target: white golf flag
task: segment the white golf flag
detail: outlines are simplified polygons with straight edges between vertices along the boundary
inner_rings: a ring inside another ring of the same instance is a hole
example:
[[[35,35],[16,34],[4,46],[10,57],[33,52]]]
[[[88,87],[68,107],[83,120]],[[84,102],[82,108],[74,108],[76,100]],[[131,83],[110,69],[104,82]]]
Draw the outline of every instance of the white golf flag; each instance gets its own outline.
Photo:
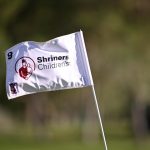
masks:
[[[11,48],[6,51],[6,63],[7,67],[6,82],[6,87],[8,99],[16,98],[17,97],[38,92],[47,91],[51,91],[65,89],[76,88],[88,86],[93,85],[93,82],[90,69],[87,55],[83,37],[82,31],[78,32],[56,38],[46,42],[38,42],[28,41],[20,43]]]

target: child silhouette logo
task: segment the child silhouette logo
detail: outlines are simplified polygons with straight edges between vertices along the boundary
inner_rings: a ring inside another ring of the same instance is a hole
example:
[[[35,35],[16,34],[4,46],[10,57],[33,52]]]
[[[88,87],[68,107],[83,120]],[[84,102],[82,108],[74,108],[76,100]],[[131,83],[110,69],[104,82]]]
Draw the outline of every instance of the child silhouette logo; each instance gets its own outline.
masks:
[[[35,64],[33,60],[29,57],[21,57],[21,58],[17,60],[15,67],[16,72],[18,73],[20,77],[26,80],[28,80],[31,76],[33,72],[35,69]]]

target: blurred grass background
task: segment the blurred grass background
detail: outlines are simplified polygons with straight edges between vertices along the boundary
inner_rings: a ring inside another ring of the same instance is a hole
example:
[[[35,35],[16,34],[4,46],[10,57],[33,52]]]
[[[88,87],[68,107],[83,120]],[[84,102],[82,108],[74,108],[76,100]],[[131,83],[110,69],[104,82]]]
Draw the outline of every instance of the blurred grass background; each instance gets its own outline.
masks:
[[[54,150],[81,149],[104,149],[95,106],[90,88],[79,89],[42,93],[26,96],[10,101],[7,100],[5,89],[5,59],[4,54],[5,50],[18,43],[24,41],[46,41],[56,37],[78,31],[83,30],[84,35],[91,68],[102,115],[103,122],[109,149],[116,150],[120,149],[125,150],[148,150],[150,146],[149,142],[150,138],[150,73],[149,69],[150,63],[150,19],[150,0],[144,0],[64,0],[60,1],[56,0],[0,0],[0,66],[1,70],[0,75],[0,149],[4,150],[15,149],[27,150],[54,149]]]

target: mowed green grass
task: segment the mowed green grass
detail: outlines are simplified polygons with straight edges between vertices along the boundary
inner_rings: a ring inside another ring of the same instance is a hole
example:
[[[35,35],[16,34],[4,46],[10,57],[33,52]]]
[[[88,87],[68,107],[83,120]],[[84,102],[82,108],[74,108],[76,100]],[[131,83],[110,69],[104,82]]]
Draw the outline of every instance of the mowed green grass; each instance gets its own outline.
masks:
[[[76,141],[69,141],[71,140],[65,141],[67,140],[63,141],[53,141],[46,139],[47,140],[41,139],[42,140],[38,139],[25,138],[15,137],[0,137],[0,150],[104,150],[104,146],[102,142],[102,141],[99,143],[95,143]],[[108,150],[149,150],[150,148],[150,144],[149,140],[144,141],[140,142],[136,142],[131,139],[133,138],[124,138],[118,139],[120,138],[114,139],[110,138],[106,141],[108,141]]]

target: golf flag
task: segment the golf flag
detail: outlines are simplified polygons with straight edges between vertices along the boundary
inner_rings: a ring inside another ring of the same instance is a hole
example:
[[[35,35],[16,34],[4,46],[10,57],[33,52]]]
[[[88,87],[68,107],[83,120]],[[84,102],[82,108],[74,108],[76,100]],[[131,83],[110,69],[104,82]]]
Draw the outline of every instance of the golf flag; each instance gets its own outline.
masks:
[[[28,41],[20,43],[7,50],[5,55],[6,59],[7,70],[6,75],[6,88],[8,99],[10,99],[25,95],[39,92],[60,90],[64,89],[77,88],[93,85],[93,82],[88,60],[82,31],[78,32],[56,38],[46,42],[38,42]]]
[[[86,87],[87,86],[91,86],[92,88],[93,95],[95,102],[99,120],[101,130],[105,148],[105,150],[108,150],[106,141],[103,127],[99,108],[94,86],[90,68],[85,45],[82,31],[78,32],[56,38],[46,42],[40,42],[28,41],[20,43],[7,50],[5,54],[6,60],[6,68],[7,66],[6,75],[6,88],[8,99],[12,99],[21,96],[35,93],[39,92],[61,90],[66,89]]]

